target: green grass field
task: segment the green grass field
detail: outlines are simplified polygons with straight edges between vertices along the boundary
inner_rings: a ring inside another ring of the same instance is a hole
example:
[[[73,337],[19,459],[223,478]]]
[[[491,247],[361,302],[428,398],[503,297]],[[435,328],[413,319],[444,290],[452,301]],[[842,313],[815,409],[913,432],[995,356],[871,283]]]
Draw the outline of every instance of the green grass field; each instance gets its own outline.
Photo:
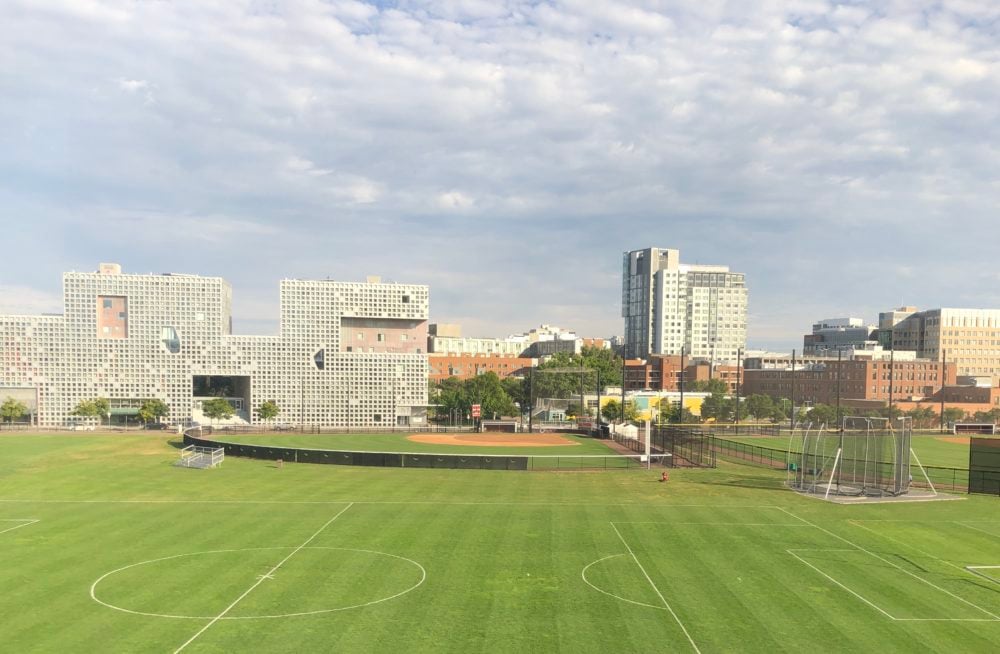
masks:
[[[574,445],[534,446],[520,448],[480,446],[464,446],[424,443],[408,440],[406,434],[398,433],[352,434],[300,434],[285,432],[266,434],[245,434],[220,432],[205,437],[226,442],[292,447],[352,451],[364,451],[432,453],[505,454],[558,455],[574,456],[581,455],[602,455],[615,454],[600,440],[568,434],[559,434]],[[484,438],[489,438],[491,434],[483,434]],[[521,434],[527,438],[531,435]]]
[[[177,448],[164,436],[7,436],[0,438],[0,585],[0,650],[14,652],[647,652],[651,651],[732,652],[994,652],[1000,631],[1000,569],[966,570],[965,565],[1000,566],[1000,498],[972,497],[957,501],[843,506],[800,497],[782,488],[783,473],[725,463],[717,470],[674,470],[669,484],[658,484],[656,471],[577,473],[358,468],[231,459],[215,470],[176,469]]]
[[[963,469],[968,469],[969,459],[969,444],[956,443],[943,440],[951,436],[913,434],[911,441],[911,446],[923,465]],[[728,440],[787,451],[789,444],[788,437],[727,437]],[[796,452],[801,443],[799,437],[791,444]]]

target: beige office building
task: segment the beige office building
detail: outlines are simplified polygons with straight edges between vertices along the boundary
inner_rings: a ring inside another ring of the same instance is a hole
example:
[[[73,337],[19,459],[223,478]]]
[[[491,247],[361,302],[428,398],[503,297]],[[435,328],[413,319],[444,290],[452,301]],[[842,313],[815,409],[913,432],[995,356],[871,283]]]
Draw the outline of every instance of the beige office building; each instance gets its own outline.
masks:
[[[964,309],[943,308],[923,311],[914,311],[891,326],[891,342],[894,350],[915,350],[918,357],[939,361],[944,356],[947,363],[955,365],[957,375],[984,379],[988,378],[993,386],[1000,384],[1000,310],[990,309]]]

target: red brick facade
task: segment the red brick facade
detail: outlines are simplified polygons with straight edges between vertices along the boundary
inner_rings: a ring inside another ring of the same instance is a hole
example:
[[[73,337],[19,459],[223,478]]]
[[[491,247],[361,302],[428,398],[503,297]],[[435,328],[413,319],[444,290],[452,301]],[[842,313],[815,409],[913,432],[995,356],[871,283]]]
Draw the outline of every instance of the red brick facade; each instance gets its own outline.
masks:
[[[429,367],[429,380],[439,381],[451,377],[457,377],[461,379],[468,379],[487,372],[493,372],[501,378],[514,374],[527,374],[527,369],[533,365],[534,360],[530,358],[509,357],[481,354],[433,354],[428,357]]]

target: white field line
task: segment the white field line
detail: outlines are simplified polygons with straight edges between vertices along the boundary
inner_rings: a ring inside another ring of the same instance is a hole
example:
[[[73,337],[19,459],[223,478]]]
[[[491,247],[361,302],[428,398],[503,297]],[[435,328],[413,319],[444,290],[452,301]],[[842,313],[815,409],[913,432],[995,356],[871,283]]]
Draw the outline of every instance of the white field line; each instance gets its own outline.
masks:
[[[863,602],[881,613],[890,619],[894,621],[898,619],[877,605],[859,594],[820,569],[796,554],[796,552],[805,551],[824,552],[822,551],[832,552],[841,551],[853,552],[857,550],[831,549],[824,549],[818,550],[812,549],[808,550],[800,549],[795,550],[786,548],[786,552],[844,590],[858,598]]]
[[[14,526],[3,529],[0,529],[0,534],[1,534],[34,524],[40,521],[37,519],[0,519],[0,522],[17,522],[21,523]]]
[[[821,531],[849,545],[854,548],[867,554],[893,567],[931,587],[936,589],[965,604],[972,607],[998,621],[1000,621],[1000,617],[993,613],[967,600],[900,566],[858,545],[839,535],[802,518],[782,507],[775,507],[777,508],[790,516],[812,526]]]
[[[699,649],[690,635],[685,626],[665,598],[653,581],[631,548],[618,529],[613,521],[611,525],[628,552],[662,602],[665,608],[668,610],[687,638],[693,649],[697,654],[701,654]]]
[[[595,585],[587,578],[586,573],[591,567],[608,559],[626,556],[626,554],[613,554],[602,558],[592,562],[583,568],[581,572],[581,577],[584,582],[592,588],[599,592],[621,601],[658,610],[666,610],[661,606],[657,606],[634,600],[631,600],[609,592]]]
[[[152,499],[131,500],[111,499],[76,500],[66,499],[0,499],[0,503],[43,504],[192,504],[197,505],[218,504],[241,505],[342,505],[346,503],[370,505],[420,505],[493,506],[544,507],[559,506],[582,507],[635,507],[664,509],[679,508],[710,508],[717,509],[740,508],[774,509],[779,508],[772,505],[689,504],[652,504],[648,502],[618,503],[586,502],[518,502],[486,501],[482,502],[442,501],[426,500],[422,501],[364,500],[231,500],[224,499],[212,500]]]
[[[681,525],[698,525],[721,526],[755,526],[778,527],[809,528],[809,525],[805,525],[801,523],[794,523],[746,522],[698,522],[694,521],[688,522],[656,521],[626,521],[616,520],[614,524],[658,524]]]
[[[318,536],[322,531],[351,507],[353,503],[346,506],[318,529],[307,539],[284,558],[269,571],[264,575],[260,576],[256,582],[213,619],[178,648],[176,649],[174,654],[180,652],[218,621],[222,618],[266,579],[270,577],[275,572],[286,562]]]
[[[965,522],[960,522],[956,521],[956,524],[997,538],[1000,538],[1000,535],[997,534],[972,525]],[[986,522],[985,520],[981,522]]]
[[[130,614],[170,619],[209,620],[214,616],[179,615],[136,611],[111,604],[97,597],[96,591],[99,584],[107,578],[125,570],[164,561],[209,554],[224,554],[251,551],[278,550],[294,549],[290,547],[264,547],[262,548],[247,548],[186,553],[159,558],[127,565],[104,574],[93,583],[90,589],[90,597],[96,602],[111,609]],[[390,596],[364,603],[341,607],[272,615],[246,616],[225,616],[222,620],[251,620],[274,619],[339,612],[374,605],[394,599],[411,591],[423,584],[427,576],[426,569],[420,564],[412,559],[380,551],[330,547],[306,547],[307,550],[326,550],[360,552],[385,556],[401,560],[413,565],[421,571],[421,578],[416,584],[405,590]]]
[[[848,523],[865,530],[875,535],[893,542],[899,545],[907,548],[922,555],[935,560],[978,577],[983,577],[991,581],[999,583],[998,581],[981,574],[974,572],[974,568],[983,568],[1000,567],[1000,566],[963,566],[924,551],[906,542],[881,533],[863,525],[862,522],[908,522],[901,520],[894,520],[890,521],[880,520],[847,520]],[[919,521],[924,524],[963,524],[957,521],[943,521],[939,522],[923,521]],[[993,621],[992,619],[968,619],[971,620],[977,620]],[[999,522],[997,521],[979,521],[982,522]]]
[[[965,570],[963,566],[954,563],[924,551],[908,543],[876,531],[859,523],[865,521],[855,520],[847,520],[848,523],[865,530],[875,535],[888,540],[922,555],[941,562],[958,569]]]

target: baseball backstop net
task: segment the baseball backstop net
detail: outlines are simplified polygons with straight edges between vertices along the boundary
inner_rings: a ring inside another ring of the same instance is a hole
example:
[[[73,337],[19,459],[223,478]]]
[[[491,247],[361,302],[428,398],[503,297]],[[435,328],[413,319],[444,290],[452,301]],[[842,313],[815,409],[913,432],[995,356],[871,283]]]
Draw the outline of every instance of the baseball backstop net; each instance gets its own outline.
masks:
[[[910,467],[912,422],[909,418],[899,418],[894,421],[885,418],[845,417],[840,430],[805,430],[798,436],[799,442],[789,444],[789,485],[798,491],[825,495],[868,497],[898,496],[908,492],[911,481]]]
[[[968,493],[990,494],[1000,496],[1000,439],[995,438],[974,437],[970,439],[969,478]]]
[[[596,417],[595,407],[589,406],[588,396],[593,396],[596,383],[596,373],[592,370],[582,367],[563,367],[561,368],[536,368],[531,371],[527,384],[528,409],[530,413],[528,422],[532,430],[559,429],[576,428],[581,421]]]

